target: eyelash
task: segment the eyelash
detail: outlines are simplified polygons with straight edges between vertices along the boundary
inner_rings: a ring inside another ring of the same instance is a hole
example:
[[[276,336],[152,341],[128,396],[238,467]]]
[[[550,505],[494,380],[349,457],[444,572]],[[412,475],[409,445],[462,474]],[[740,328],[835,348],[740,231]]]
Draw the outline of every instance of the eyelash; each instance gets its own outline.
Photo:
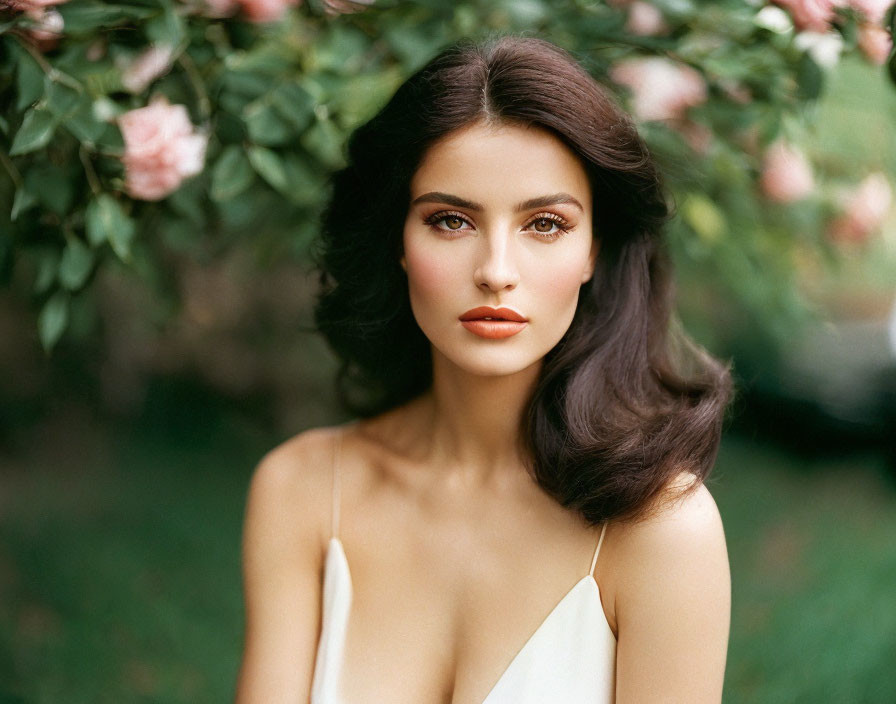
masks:
[[[571,229],[570,224],[563,218],[555,214],[546,212],[538,214],[531,219],[528,224],[530,226],[535,222],[542,220],[553,222],[557,226],[558,230],[554,232],[546,233],[534,231],[538,238],[548,242],[557,240]],[[424,219],[424,223],[436,230],[440,232],[459,232],[462,230],[454,230],[437,227],[436,224],[442,220],[450,218],[456,218],[461,220],[467,224],[472,225],[465,215],[455,211],[440,211]]]

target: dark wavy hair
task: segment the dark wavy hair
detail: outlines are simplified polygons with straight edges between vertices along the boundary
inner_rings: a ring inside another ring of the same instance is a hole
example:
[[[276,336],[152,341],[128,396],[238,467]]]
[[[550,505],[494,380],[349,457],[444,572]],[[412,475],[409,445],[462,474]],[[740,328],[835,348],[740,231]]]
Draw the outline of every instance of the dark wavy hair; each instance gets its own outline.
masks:
[[[631,118],[567,51],[541,39],[507,35],[481,41],[463,40],[448,47],[403,83],[379,113],[355,130],[348,141],[347,165],[332,176],[332,197],[325,211],[315,256],[321,286],[314,310],[315,323],[342,362],[337,384],[343,405],[357,416],[372,416],[404,403],[427,390],[432,382],[431,347],[412,315],[405,271],[400,267],[403,228],[409,205],[411,179],[429,146],[451,132],[475,122],[533,125],[552,132],[580,157],[592,187],[594,232],[602,241],[593,278],[581,287],[577,310],[568,332],[545,357],[538,383],[521,422],[520,439],[529,470],[540,486],[562,505],[579,511],[589,523],[643,517],[683,469],[697,478],[678,493],[694,490],[709,474],[717,454],[725,411],[733,391],[729,364],[723,365],[689,340],[674,318],[671,264],[662,233],[673,213],[656,167]]]

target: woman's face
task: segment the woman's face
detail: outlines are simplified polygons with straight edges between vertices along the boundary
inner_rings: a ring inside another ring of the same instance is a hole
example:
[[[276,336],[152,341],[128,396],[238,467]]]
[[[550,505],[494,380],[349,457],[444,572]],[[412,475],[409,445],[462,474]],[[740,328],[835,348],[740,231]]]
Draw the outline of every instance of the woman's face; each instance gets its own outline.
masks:
[[[410,301],[415,319],[438,353],[470,373],[485,375],[513,374],[539,362],[561,339],[572,322],[581,285],[592,277],[598,246],[592,234],[591,191],[585,171],[574,153],[554,135],[540,128],[476,123],[448,135],[429,148],[411,183],[411,201],[403,232],[404,255],[400,261],[408,276]],[[474,310],[483,307],[506,310]]]

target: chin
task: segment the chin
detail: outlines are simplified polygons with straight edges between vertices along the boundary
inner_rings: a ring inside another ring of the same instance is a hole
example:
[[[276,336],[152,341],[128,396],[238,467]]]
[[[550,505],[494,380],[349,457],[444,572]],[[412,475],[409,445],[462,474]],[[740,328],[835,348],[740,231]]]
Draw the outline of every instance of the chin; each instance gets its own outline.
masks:
[[[542,361],[545,355],[531,350],[515,350],[508,348],[501,349],[496,346],[489,349],[470,343],[459,349],[457,346],[447,347],[439,347],[434,345],[436,352],[450,365],[472,375],[487,377],[509,376],[521,372]]]

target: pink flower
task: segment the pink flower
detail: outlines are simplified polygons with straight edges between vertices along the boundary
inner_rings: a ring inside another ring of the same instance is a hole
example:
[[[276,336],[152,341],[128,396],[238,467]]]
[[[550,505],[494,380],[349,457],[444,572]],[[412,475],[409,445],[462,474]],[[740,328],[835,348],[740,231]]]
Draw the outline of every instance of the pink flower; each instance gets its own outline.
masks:
[[[62,35],[64,28],[64,19],[60,13],[53,9],[45,9],[38,15],[34,17],[37,26],[29,31],[30,36],[35,40],[39,49],[43,52],[53,49],[58,43]]]
[[[702,156],[708,155],[713,143],[713,132],[705,125],[689,120],[684,120],[675,124],[675,129],[682,135],[689,145],[694,151]]]
[[[638,0],[629,4],[626,29],[633,34],[640,36],[653,36],[662,34],[668,31],[669,27],[665,22],[661,11],[653,5],[647,2]]]
[[[859,242],[864,241],[883,224],[891,208],[893,194],[889,181],[883,173],[875,172],[870,174],[844,199],[845,211],[832,222],[827,233],[833,240]]]
[[[267,23],[280,20],[290,6],[298,5],[301,0],[238,0],[244,14],[249,21],[255,23]]]
[[[887,60],[893,47],[893,41],[888,31],[881,26],[870,24],[864,24],[859,27],[858,44],[859,48],[872,63],[879,65],[883,65]]]
[[[36,23],[36,27],[28,30],[28,34],[35,40],[38,48],[42,51],[52,50],[57,44],[64,28],[64,19],[60,13],[50,7],[67,1],[65,0],[6,0],[4,4],[13,10],[23,12]]]
[[[632,91],[632,108],[637,118],[643,121],[675,119],[684,118],[688,108],[705,102],[707,95],[706,85],[700,73],[688,66],[660,57],[645,57],[623,60],[610,69],[610,77],[618,84],[628,86]]]
[[[824,32],[802,31],[797,34],[794,39],[794,45],[799,49],[807,52],[812,59],[820,66],[824,68],[834,68],[839,61],[840,55],[844,47],[844,40],[839,32]]]
[[[765,153],[759,183],[761,190],[768,199],[783,203],[787,203],[803,199],[811,193],[814,187],[813,170],[806,156],[797,148],[780,140],[770,146]]]
[[[894,4],[894,0],[848,0],[849,6],[865,17],[871,23],[880,25],[884,20],[887,10]]]
[[[125,89],[133,94],[142,93],[155,79],[168,72],[172,64],[174,48],[167,45],[154,45],[147,49],[135,59],[123,66],[121,80]]]
[[[165,97],[160,97],[153,100],[148,106],[126,112],[117,119],[125,144],[125,152],[122,160],[125,168],[125,188],[132,197],[143,200],[159,200],[177,189],[185,178],[199,173],[203,167],[208,136],[194,130],[185,107],[181,105],[170,105]]]
[[[788,10],[793,20],[795,27],[799,30],[807,30],[817,32],[827,32],[836,17],[836,8],[845,5],[845,0],[773,0],[774,3]]]

